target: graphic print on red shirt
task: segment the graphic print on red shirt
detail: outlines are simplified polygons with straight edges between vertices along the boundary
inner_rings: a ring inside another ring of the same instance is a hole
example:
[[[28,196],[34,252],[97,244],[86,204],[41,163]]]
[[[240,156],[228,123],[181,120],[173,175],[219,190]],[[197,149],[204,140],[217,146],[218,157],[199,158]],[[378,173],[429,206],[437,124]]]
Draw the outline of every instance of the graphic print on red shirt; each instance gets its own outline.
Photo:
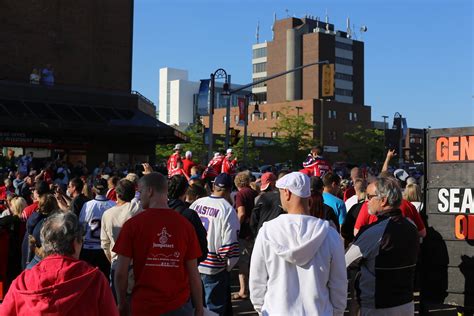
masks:
[[[187,271],[184,262],[201,257],[201,252],[194,228],[187,219],[171,209],[147,209],[128,220],[123,227],[113,251],[119,254],[133,259],[134,265],[135,284],[132,296],[132,315],[139,315],[162,314],[176,309],[185,303],[190,298],[190,289]]]

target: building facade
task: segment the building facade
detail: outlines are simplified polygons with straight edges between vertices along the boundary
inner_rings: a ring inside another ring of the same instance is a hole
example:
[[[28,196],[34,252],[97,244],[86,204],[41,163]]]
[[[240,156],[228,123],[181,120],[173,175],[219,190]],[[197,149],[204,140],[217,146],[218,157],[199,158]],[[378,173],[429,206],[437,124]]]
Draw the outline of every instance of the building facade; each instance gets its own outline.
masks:
[[[160,69],[159,90],[159,107],[158,114],[159,120],[177,128],[183,131],[192,124],[196,122],[196,119],[209,114],[209,100],[210,96],[209,79],[204,79],[199,82],[188,81],[188,71],[166,67]],[[230,102],[231,107],[237,106],[237,99],[251,93],[251,89],[249,88],[233,94],[227,99],[223,94],[223,88],[224,82],[220,81],[215,81],[215,109],[226,108],[227,102]],[[242,85],[231,83],[230,89],[236,89],[242,87]]]
[[[252,48],[252,80],[255,82],[303,65],[327,60],[334,65],[334,96],[323,97],[322,65],[315,65],[254,85],[252,89],[254,100],[259,102],[261,115],[258,117],[252,114],[253,106],[249,106],[248,131],[249,136],[270,141],[278,136],[272,129],[278,122],[279,113],[294,115],[307,113],[314,127],[313,133],[314,143],[323,145],[329,151],[325,154],[333,159],[345,159],[345,152],[349,145],[344,137],[344,133],[352,131],[358,126],[371,129],[371,107],[364,104],[364,43],[353,39],[350,28],[345,31],[336,31],[333,24],[308,17],[299,19],[294,17],[274,21],[272,41],[254,44]],[[214,115],[214,134],[225,134],[225,112],[217,109]],[[232,108],[231,128],[244,129],[235,125],[238,118],[238,108]]]

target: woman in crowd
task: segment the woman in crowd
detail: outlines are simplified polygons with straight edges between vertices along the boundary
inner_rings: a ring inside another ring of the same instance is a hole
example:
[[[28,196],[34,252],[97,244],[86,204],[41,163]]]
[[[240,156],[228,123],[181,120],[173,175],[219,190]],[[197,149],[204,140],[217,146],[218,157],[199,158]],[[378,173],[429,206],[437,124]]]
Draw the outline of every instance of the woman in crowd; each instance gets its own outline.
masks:
[[[411,183],[406,186],[406,187],[403,194],[404,199],[412,203],[416,208],[419,213],[423,208],[422,195],[420,186],[415,183]]]
[[[25,230],[25,224],[22,222],[20,217],[21,213],[27,204],[25,198],[15,196],[8,199],[8,208],[4,213],[5,215],[0,218],[0,282],[3,283],[3,293],[6,293],[10,284],[21,272],[21,240]]]

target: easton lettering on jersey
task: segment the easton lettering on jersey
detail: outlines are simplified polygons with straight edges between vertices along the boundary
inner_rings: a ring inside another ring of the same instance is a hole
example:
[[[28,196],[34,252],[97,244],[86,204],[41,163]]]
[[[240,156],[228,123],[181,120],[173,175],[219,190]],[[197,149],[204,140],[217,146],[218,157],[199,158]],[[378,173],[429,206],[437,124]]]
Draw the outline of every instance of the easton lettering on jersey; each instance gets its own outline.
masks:
[[[216,208],[204,205],[196,205],[195,211],[200,215],[203,215],[215,217],[219,214],[220,210]]]

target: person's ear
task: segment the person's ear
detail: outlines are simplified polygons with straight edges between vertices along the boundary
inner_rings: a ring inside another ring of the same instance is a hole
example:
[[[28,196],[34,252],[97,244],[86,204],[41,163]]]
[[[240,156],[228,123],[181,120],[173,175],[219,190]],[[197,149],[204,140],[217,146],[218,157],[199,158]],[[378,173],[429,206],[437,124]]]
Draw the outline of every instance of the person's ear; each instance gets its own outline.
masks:
[[[291,191],[287,189],[284,189],[284,196],[286,201],[289,201],[291,199],[291,195],[292,195]]]

